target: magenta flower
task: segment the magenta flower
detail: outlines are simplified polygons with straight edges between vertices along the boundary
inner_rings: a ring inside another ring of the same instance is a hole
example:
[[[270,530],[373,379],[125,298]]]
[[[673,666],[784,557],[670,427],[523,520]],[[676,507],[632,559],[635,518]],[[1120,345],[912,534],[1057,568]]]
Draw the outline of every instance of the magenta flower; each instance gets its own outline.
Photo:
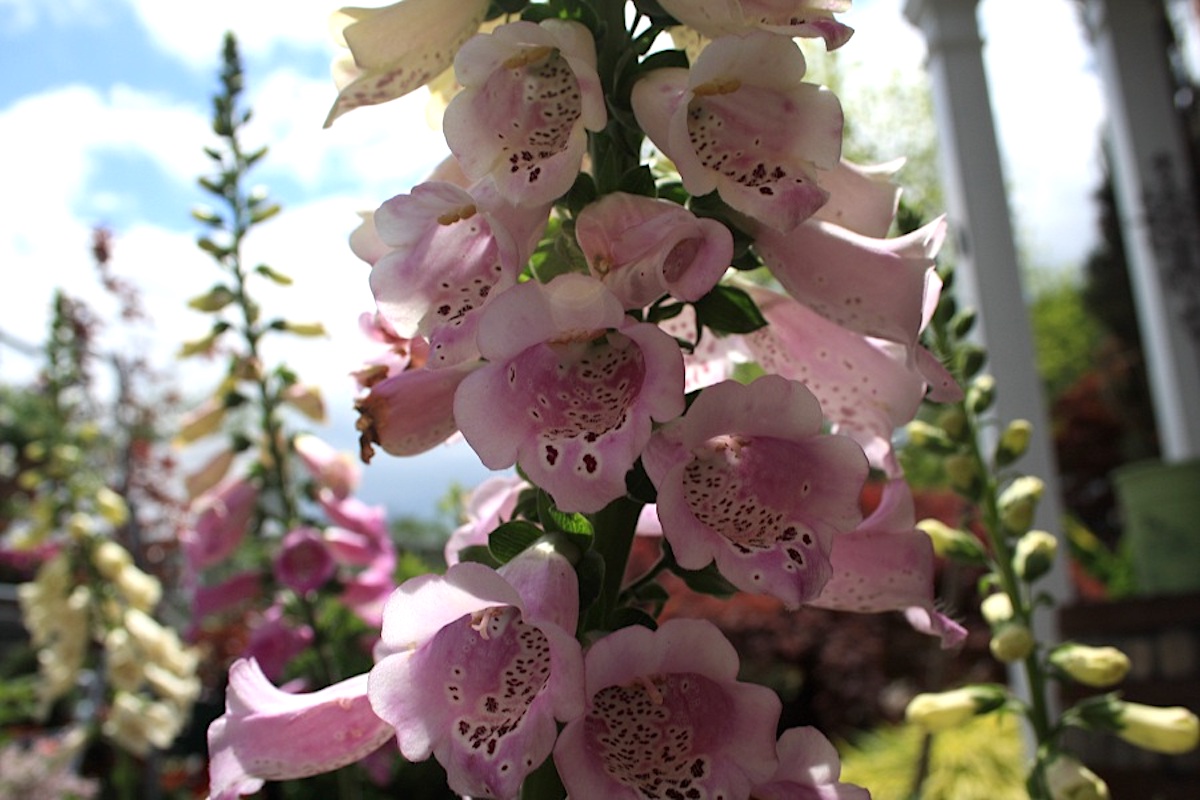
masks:
[[[583,665],[580,647],[573,637],[578,607],[578,590],[574,570],[566,560],[549,549],[535,546],[496,572],[477,563],[460,563],[449,568],[445,575],[423,575],[403,583],[386,605],[379,653],[386,653],[370,672],[369,695],[374,711],[394,727],[401,752],[413,762],[433,755],[446,770],[450,788],[461,794],[505,800],[517,797],[522,780],[551,753],[557,733],[556,720],[568,721],[583,712]]]
[[[716,190],[728,205],[779,231],[790,231],[824,204],[828,193],[818,185],[817,171],[834,169],[840,157],[843,119],[840,104],[833,93],[802,81],[806,68],[804,56],[790,38],[757,31],[744,36],[726,36],[715,40],[702,51],[690,70],[671,68],[652,71],[634,86],[632,97],[635,116],[652,141],[675,163],[686,191],[698,197]]]
[[[339,451],[320,438],[310,434],[299,434],[293,438],[293,447],[305,468],[319,486],[326,487],[337,497],[343,498],[354,492],[358,485],[360,477],[360,469],[349,454]]]
[[[274,561],[274,573],[278,583],[301,595],[320,588],[333,576],[336,570],[335,562],[319,531],[312,528],[305,527],[292,530],[283,537]]]
[[[367,461],[373,456],[376,443],[391,455],[414,455],[424,452],[445,441],[458,430],[452,406],[452,399],[460,384],[478,365],[474,362],[441,369],[410,369],[383,379],[371,385],[366,394],[355,402],[360,416],[357,423],[363,459]]]
[[[934,603],[934,554],[929,536],[916,528],[913,498],[907,483],[902,478],[886,483],[879,507],[854,531],[841,534],[834,540],[832,556],[833,574],[820,595],[810,605],[837,610],[870,613],[889,611],[903,611],[912,626],[921,632],[940,637],[944,648],[956,647],[966,636],[966,631],[958,624],[936,610]]]
[[[476,545],[487,545],[489,534],[503,523],[511,519],[521,492],[529,487],[528,483],[518,476],[499,476],[486,479],[466,497],[464,512],[466,521],[451,534],[444,548],[444,557],[448,566],[459,562],[458,553],[465,547]]]
[[[685,25],[710,38],[727,34],[740,33],[756,28],[789,37],[822,37],[828,50],[836,49],[849,40],[853,30],[833,18],[834,13],[849,10],[852,0],[731,0],[727,2],[713,2],[709,0],[659,0],[664,9]]]
[[[191,599],[191,623],[186,638],[193,641],[201,628],[204,619],[210,616],[227,612],[257,598],[262,594],[263,574],[256,570],[238,572],[216,585],[196,587]]]
[[[243,477],[228,481],[197,499],[193,506],[198,515],[192,528],[183,532],[181,537],[189,567],[197,572],[223,562],[237,549],[246,533],[258,501],[258,488]]]
[[[861,448],[847,437],[821,434],[822,414],[817,400],[802,384],[769,374],[746,386],[729,380],[703,390],[683,417],[666,425],[655,434],[642,460],[658,490],[657,507],[664,534],[682,568],[699,570],[715,560],[720,573],[741,590],[776,596],[792,609],[818,596],[831,573],[829,557],[835,535],[851,530],[862,519],[857,502],[868,468]]]
[[[294,626],[285,618],[282,607],[277,604],[267,609],[252,627],[250,638],[241,656],[255,660],[259,670],[272,680],[278,680],[292,659],[312,645],[314,634],[309,626]]]
[[[443,367],[478,358],[475,335],[478,312],[489,299],[515,284],[518,276],[536,243],[548,217],[547,205],[519,209],[499,198],[488,181],[468,191],[448,183],[430,182],[416,186],[410,194],[396,196],[381,206],[373,218],[380,237],[392,250],[373,264],[370,283],[380,312],[400,337],[425,336],[430,344],[428,367]]]
[[[642,308],[667,295],[686,301],[695,301],[707,294],[726,272],[733,255],[733,239],[728,229],[716,220],[700,218],[676,203],[617,191],[584,208],[577,218],[575,233],[592,275],[600,279],[621,301],[625,308]]]
[[[928,386],[935,389],[932,398],[952,397],[958,386],[937,360],[919,346],[915,352],[894,343],[863,336],[843,328],[786,295],[750,287],[749,292],[770,324],[742,338],[748,348],[765,371],[802,382],[819,399],[823,413],[839,431],[853,438],[864,448],[870,463],[894,478],[902,474],[890,441],[894,430],[913,419]]]
[[[225,714],[212,723],[208,730],[210,800],[227,800],[259,791],[265,781],[290,780],[323,773],[358,761],[386,742],[393,730],[373,713],[366,696],[367,675],[360,675],[311,694],[290,694],[273,686],[254,659],[240,659],[230,667]]]
[[[447,142],[466,175],[474,180],[492,176],[501,195],[523,205],[539,205],[555,201],[571,187],[579,171],[586,148],[586,130],[601,130],[608,119],[596,66],[595,46],[591,33],[579,23],[553,19],[536,24],[524,20],[500,26],[491,34],[475,35],[459,51],[454,61],[457,78],[464,88],[448,105],[442,122]]]
[[[530,480],[548,491],[563,511],[595,512],[625,493],[625,477],[651,434],[651,420],[666,421],[683,411],[683,363],[678,344],[655,326],[625,317],[621,302],[596,279],[576,274],[563,274],[547,284],[524,282],[495,299],[484,312],[479,329],[479,345],[489,363],[464,379],[455,396],[454,417],[468,443],[488,468],[503,469],[518,463]]]
[[[764,226],[758,231],[754,246],[771,272],[794,298],[841,326],[863,334],[914,346],[940,291],[940,280],[934,271],[934,258],[943,242],[947,228],[945,219],[941,217],[901,238],[873,239],[831,224],[811,219],[785,235]]]
[[[618,630],[593,643],[585,658],[587,712],[566,725],[554,749],[554,761],[570,797],[615,800],[643,800],[647,798],[747,798],[752,786],[768,780],[776,769],[775,732],[781,705],[776,693],[764,687],[737,681],[738,659],[735,649],[713,624],[704,620],[672,619],[654,631],[636,625]]]
[[[797,727],[784,731],[777,744],[779,767],[769,781],[754,787],[752,795],[757,800],[870,800],[870,793],[861,787],[839,781],[841,766],[836,749],[815,727]]]

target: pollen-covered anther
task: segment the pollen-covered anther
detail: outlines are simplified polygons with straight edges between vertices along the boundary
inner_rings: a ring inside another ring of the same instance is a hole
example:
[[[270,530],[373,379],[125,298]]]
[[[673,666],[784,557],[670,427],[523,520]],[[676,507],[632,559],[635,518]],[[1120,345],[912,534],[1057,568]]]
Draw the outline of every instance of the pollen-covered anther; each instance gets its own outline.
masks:
[[[515,613],[514,609],[506,607],[491,607],[472,614],[470,627],[479,633],[481,639],[488,640],[504,632]]]
[[[548,344],[555,345],[589,343],[595,341],[606,332],[602,329],[570,329],[562,332],[548,340]]]
[[[661,706],[664,702],[664,697],[661,690],[656,684],[653,677],[642,675],[635,678],[634,685],[641,687],[645,692],[651,703],[656,706]]]
[[[507,69],[519,69],[537,63],[546,59],[554,52],[555,48],[547,46],[538,46],[525,49],[507,59],[503,62],[503,66]]]
[[[737,78],[726,77],[724,78],[717,78],[699,85],[693,89],[693,95],[699,97],[714,96],[730,94],[741,88],[741,80]]]
[[[437,217],[437,221],[439,225],[447,226],[463,220],[469,219],[477,213],[477,207],[473,204],[468,204],[446,212]]]

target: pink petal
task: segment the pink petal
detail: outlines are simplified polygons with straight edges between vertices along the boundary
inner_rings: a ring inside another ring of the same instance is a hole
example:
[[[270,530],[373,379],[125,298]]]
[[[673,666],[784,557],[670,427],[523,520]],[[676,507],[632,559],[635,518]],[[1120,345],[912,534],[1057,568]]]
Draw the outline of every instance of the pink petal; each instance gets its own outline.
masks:
[[[192,507],[198,511],[198,516],[191,530],[184,532],[181,536],[190,567],[197,571],[211,567],[223,562],[237,549],[245,535],[258,500],[258,488],[242,477],[227,482],[196,500]]]
[[[822,185],[830,194],[827,203],[814,214],[814,218],[845,228],[863,236],[881,239],[887,237],[896,214],[901,188],[890,180],[904,163],[902,158],[880,165],[864,166],[842,159],[836,167],[822,175]]]
[[[267,609],[254,623],[242,657],[253,660],[259,669],[269,680],[279,680],[293,659],[312,644],[314,631],[308,626],[294,626],[284,616],[282,608],[276,604]]]
[[[825,39],[826,50],[834,50],[848,41],[853,30],[833,18],[833,12],[849,10],[851,0],[728,0],[722,3],[709,0],[661,0],[662,7],[682,23],[709,38],[746,31],[755,28],[791,37],[819,37]]]
[[[299,434],[293,438],[293,447],[305,468],[317,483],[330,489],[336,497],[343,498],[351,494],[357,487],[360,477],[360,470],[349,454],[337,450],[319,438],[310,434]]]
[[[444,555],[447,565],[458,563],[458,552],[466,547],[476,545],[487,545],[489,534],[501,524],[511,518],[520,493],[530,485],[521,478],[516,476],[500,476],[487,479],[467,496],[464,512],[467,521],[452,533],[445,547]]]
[[[752,795],[760,800],[870,800],[870,794],[866,789],[839,781],[841,766],[836,749],[816,728],[810,727],[789,728],[781,734],[777,746],[780,767],[769,782],[755,787]]]
[[[284,536],[274,562],[274,573],[278,583],[302,595],[319,588],[332,578],[337,568],[332,556],[322,539],[320,532],[312,528],[296,528]]]
[[[360,675],[311,694],[289,694],[278,689],[269,682],[255,661],[242,659],[231,665],[226,700],[226,714],[210,725],[208,736],[210,759],[210,795],[215,800],[223,800],[259,790],[265,780],[290,780],[326,772],[362,759],[390,738],[391,728],[372,712],[366,696],[366,675]]]
[[[412,369],[385,379],[373,385],[366,395],[355,402],[361,418],[357,422],[364,460],[369,460],[373,453],[373,445],[377,444],[392,455],[414,455],[428,450],[450,437],[457,429],[451,399],[462,381],[479,364],[469,363],[443,369]]]

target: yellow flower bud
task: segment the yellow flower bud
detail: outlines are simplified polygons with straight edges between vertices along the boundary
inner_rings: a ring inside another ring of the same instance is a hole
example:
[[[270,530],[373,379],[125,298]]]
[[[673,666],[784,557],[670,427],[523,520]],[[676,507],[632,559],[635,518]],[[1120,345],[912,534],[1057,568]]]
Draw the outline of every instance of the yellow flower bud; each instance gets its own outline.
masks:
[[[216,398],[211,398],[187,414],[180,422],[180,429],[174,440],[179,444],[185,444],[193,442],[220,430],[226,414],[226,406]]]
[[[1014,615],[1014,611],[1011,599],[1007,593],[1000,592],[989,595],[981,603],[981,614],[990,625],[994,626],[1010,621]]]
[[[1128,656],[1116,648],[1108,646],[1097,647],[1068,643],[1056,648],[1050,655],[1050,663],[1079,683],[1092,687],[1101,688],[1114,685],[1122,681],[1128,673],[1131,667]]]
[[[992,685],[972,685],[944,692],[917,694],[909,703],[905,712],[906,721],[919,726],[929,732],[934,733],[957,727],[978,715],[984,714],[1003,706],[1008,700],[1003,687]]]
[[[999,496],[998,504],[1001,523],[1011,532],[1019,534],[1028,530],[1032,524],[1036,505],[1044,492],[1045,484],[1041,479],[1033,476],[1022,476],[1013,481]]]
[[[915,446],[942,452],[946,452],[954,448],[954,444],[943,429],[920,420],[914,420],[906,424],[905,429],[910,443]]]
[[[1057,552],[1057,539],[1053,534],[1040,530],[1027,531],[1016,544],[1013,563],[1017,575],[1027,582],[1031,582],[1044,575],[1051,569]]]
[[[132,556],[124,547],[112,540],[104,540],[97,544],[91,555],[93,563],[100,574],[108,580],[114,580],[121,571],[132,565]]]
[[[295,384],[285,389],[282,395],[284,401],[301,412],[310,419],[316,422],[324,422],[326,418],[326,411],[324,401],[319,387]]]
[[[977,464],[974,458],[966,454],[960,453],[951,455],[944,459],[943,466],[951,487],[962,493],[973,494],[977,488],[980,476]]]
[[[114,581],[121,593],[132,607],[144,611],[149,611],[157,605],[162,596],[162,587],[160,581],[155,577],[131,565],[120,571]]]
[[[996,659],[1005,663],[1019,661],[1025,658],[1033,651],[1035,640],[1030,630],[1024,625],[1017,623],[1012,623],[1001,627],[995,631],[989,644],[989,648]]]
[[[26,444],[23,449],[23,454],[27,460],[36,462],[43,461],[47,455],[47,448],[44,442],[40,441],[33,441]]]
[[[68,533],[77,540],[82,540],[90,537],[96,533],[96,526],[94,520],[87,515],[81,512],[75,512],[68,517],[67,526]]]
[[[1181,754],[1196,748],[1200,740],[1200,719],[1188,709],[1183,707],[1158,707],[1129,702],[1120,702],[1117,720],[1117,734],[1123,739],[1143,749],[1169,754]]]
[[[102,487],[97,491],[95,500],[98,513],[113,526],[121,526],[129,519],[129,509],[123,497],[107,487]]]
[[[1070,756],[1059,755],[1047,767],[1045,773],[1051,800],[1109,800],[1110,796],[1107,786],[1104,781],[1092,771]]]
[[[995,460],[998,466],[1007,466],[1021,457],[1027,450],[1032,436],[1033,426],[1028,420],[1018,419],[1009,423],[1001,435],[996,448]]]
[[[301,323],[282,321],[278,327],[282,330],[299,336],[308,337],[320,337],[328,335],[324,326],[321,322]]]
[[[925,532],[931,539],[935,554],[941,557],[952,558],[961,562],[981,565],[986,562],[986,551],[977,537],[963,530],[950,527],[936,518],[927,518],[917,523],[917,528]]]
[[[966,415],[960,406],[954,405],[943,410],[936,418],[936,423],[951,439],[960,440],[966,431]]]

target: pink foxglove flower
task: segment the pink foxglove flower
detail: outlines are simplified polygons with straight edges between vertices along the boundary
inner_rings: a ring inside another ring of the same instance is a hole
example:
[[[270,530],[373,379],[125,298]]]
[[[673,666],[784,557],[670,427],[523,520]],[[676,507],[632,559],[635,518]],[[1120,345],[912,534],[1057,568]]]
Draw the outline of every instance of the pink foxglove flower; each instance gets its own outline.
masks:
[[[673,68],[652,71],[634,86],[632,99],[635,115],[648,136],[676,165],[686,191],[698,197],[716,190],[731,207],[779,231],[789,231],[814,213],[827,200],[827,192],[818,185],[818,171],[834,169],[840,157],[843,119],[840,104],[831,92],[802,81],[807,66],[801,51],[788,37],[758,32],[742,36],[723,36],[707,46],[689,70]]]
[[[717,336],[707,331],[699,339],[699,344],[690,352],[684,352],[685,375],[685,393],[703,388],[733,377],[737,364],[752,360],[750,355],[740,335]],[[660,328],[677,339],[693,343],[697,341],[696,317],[694,307],[688,305],[678,314],[659,323]]]
[[[486,479],[470,493],[466,499],[464,511],[466,521],[453,532],[445,545],[444,556],[448,566],[459,562],[458,553],[465,547],[476,545],[487,545],[489,534],[503,523],[511,519],[521,492],[529,487],[528,483],[518,476],[498,476]]]
[[[545,205],[521,209],[499,199],[487,182],[470,192],[448,183],[422,183],[407,194],[390,199],[373,216],[380,238],[393,249],[372,267],[370,282],[380,313],[400,337],[422,336],[430,340],[428,367],[450,366],[478,357],[475,336],[478,311],[494,296],[514,285],[546,222],[548,209]]]
[[[790,37],[822,37],[829,51],[838,48],[851,38],[852,29],[834,19],[833,13],[848,11],[852,0],[727,0],[723,2],[708,0],[659,0],[664,9],[685,25],[710,38],[726,34],[739,33],[756,28]]]
[[[270,607],[253,626],[250,637],[242,656],[254,660],[259,670],[272,680],[279,680],[291,660],[311,646],[314,638],[313,630],[308,625],[294,626],[285,618],[282,607],[277,604]]]
[[[426,451],[447,440],[458,429],[452,407],[452,399],[464,378],[479,366],[475,362],[442,369],[410,369],[383,379],[371,385],[366,394],[355,402],[360,416],[356,425],[360,433],[361,454],[364,461],[370,461],[376,444],[392,455],[414,455]]]
[[[855,530],[835,537],[832,555],[833,575],[820,595],[810,605],[837,610],[870,613],[889,611],[903,611],[913,627],[922,632],[939,637],[946,648],[957,646],[965,638],[966,632],[960,625],[936,610],[934,603],[934,552],[929,536],[916,528],[913,498],[907,483],[901,478],[885,484],[879,507]]]
[[[554,552],[536,545],[496,572],[475,562],[453,565],[443,576],[425,575],[405,581],[393,595],[385,609],[379,661],[370,673],[369,694],[375,712],[394,727],[401,752],[409,761],[422,761],[432,754],[446,770],[451,789],[465,795],[506,800],[517,797],[522,780],[550,754],[557,734],[556,720],[569,721],[583,711],[583,664],[580,648],[573,636],[578,606],[577,586],[573,566]]]
[[[208,730],[210,790],[211,800],[227,800],[259,791],[265,781],[291,780],[327,772],[355,762],[373,752],[389,738],[393,730],[373,713],[366,695],[367,675],[360,675],[314,693],[292,694],[274,687],[254,660],[241,658],[230,667],[225,714],[214,722]]]
[[[497,27],[493,33],[475,36],[460,49],[453,65],[463,89],[447,106],[443,126],[447,142],[466,175],[474,180],[492,176],[501,195],[523,205],[540,205],[552,202],[568,191],[578,174],[586,148],[586,130],[602,130],[608,118],[596,66],[595,44],[590,31],[580,23],[553,19],[536,24],[523,20]]]
[[[303,465],[319,486],[326,487],[337,497],[344,498],[354,492],[358,485],[360,477],[360,469],[349,454],[336,449],[323,440],[311,434],[299,434],[293,438],[293,446]]]
[[[943,216],[901,238],[873,239],[829,223],[811,219],[785,235],[764,226],[758,231],[754,245],[767,267],[793,297],[841,326],[863,334],[914,346],[940,291],[941,283],[934,269],[934,259],[948,230]]]
[[[274,562],[274,573],[278,583],[301,595],[320,588],[333,576],[336,570],[336,564],[319,531],[312,528],[305,527],[292,530],[284,536]]]
[[[743,591],[776,596],[792,609],[818,596],[832,572],[829,557],[835,536],[853,529],[862,518],[857,501],[868,470],[861,448],[847,437],[821,434],[822,414],[817,400],[799,383],[768,374],[748,385],[727,381],[703,390],[684,416],[657,431],[642,460],[658,490],[657,505],[664,535],[682,568],[699,570],[714,561],[722,576]]]
[[[192,570],[199,571],[223,562],[236,550],[245,536],[258,501],[258,487],[242,477],[228,481],[197,499],[193,506],[198,515],[192,528],[183,532],[181,536],[187,561]]]
[[[263,574],[255,570],[239,572],[217,584],[209,586],[199,586],[194,591],[191,602],[191,624],[185,637],[190,641],[194,641],[202,628],[206,617],[224,613],[257,599],[262,593]]]
[[[777,744],[779,767],[770,780],[753,788],[752,796],[758,800],[870,800],[870,793],[860,786],[839,781],[841,766],[836,748],[814,727],[798,727],[784,731]]]
[[[861,165],[842,159],[836,168],[822,175],[822,185],[830,194],[826,204],[814,214],[813,218],[828,222],[867,237],[882,239],[887,237],[897,212],[901,188],[890,180],[904,164],[904,159],[873,165]]]
[[[855,439],[864,448],[871,464],[895,478],[901,474],[891,443],[892,431],[913,419],[928,385],[937,385],[937,397],[952,397],[956,384],[935,359],[918,346],[915,359],[911,351],[895,343],[866,337],[841,327],[788,296],[753,287],[749,291],[770,324],[742,338],[757,362],[768,372],[804,383],[820,401],[823,413],[835,426],[836,430]]]
[[[427,83],[449,67],[458,48],[479,29],[488,8],[488,0],[458,0],[450,4],[442,0],[402,0],[381,8],[344,8],[335,14],[332,22],[336,40],[350,49],[350,55],[335,60],[332,71],[340,93],[325,122],[326,127],[343,114],[355,108],[385,102],[402,96]]]
[[[747,798],[752,787],[769,779],[776,769],[775,732],[781,706],[778,696],[769,688],[737,681],[739,663],[735,649],[713,624],[704,620],[672,619],[654,631],[639,626],[625,627],[592,644],[585,658],[587,712],[564,727],[554,751],[554,761],[570,797],[612,800],[643,800],[647,798]]]
[[[677,343],[655,326],[626,317],[620,301],[595,278],[567,273],[546,284],[524,282],[493,300],[480,321],[479,345],[489,363],[464,379],[455,396],[454,417],[465,438],[487,467],[500,470],[518,463],[530,480],[548,491],[562,510],[593,513],[625,493],[625,475],[637,459],[651,433],[651,422],[671,419],[683,410],[683,362]]]
[[[645,307],[666,295],[685,301],[695,301],[707,294],[726,272],[733,255],[733,239],[728,229],[716,220],[700,218],[676,203],[615,191],[584,208],[577,217],[575,233],[592,275],[600,279],[629,309]]]

